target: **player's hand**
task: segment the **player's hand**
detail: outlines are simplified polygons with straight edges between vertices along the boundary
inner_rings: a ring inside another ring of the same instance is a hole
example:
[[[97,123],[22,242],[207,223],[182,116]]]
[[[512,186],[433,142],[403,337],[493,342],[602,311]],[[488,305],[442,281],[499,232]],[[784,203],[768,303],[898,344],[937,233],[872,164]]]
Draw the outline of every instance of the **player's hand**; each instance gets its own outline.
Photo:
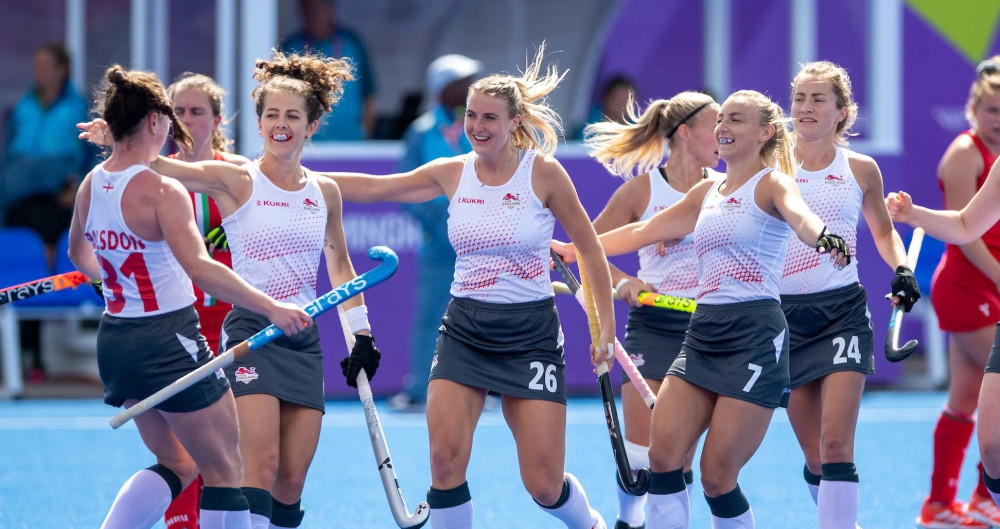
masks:
[[[104,300],[103,291],[103,283],[101,279],[91,280],[89,282],[92,287],[97,295],[102,301]]]
[[[313,322],[312,318],[300,308],[294,304],[283,302],[275,302],[267,315],[269,320],[277,327],[283,331],[285,335],[291,336],[309,327]]]
[[[817,241],[815,247],[819,253],[829,253],[834,263],[837,267],[842,267],[850,263],[850,248],[841,236],[831,233],[825,225]]]
[[[654,249],[657,255],[661,257],[665,256],[668,248],[675,246],[679,244],[683,241],[683,238],[678,238],[659,242],[655,243]]]
[[[591,363],[595,368],[603,362],[606,362],[609,370],[613,367],[614,361],[614,348],[615,336],[612,328],[606,331],[602,329],[599,341],[600,346],[598,351],[592,344],[590,348]]]
[[[899,305],[905,312],[909,312],[921,295],[918,283],[913,274],[912,270],[907,265],[902,265],[896,268],[894,276],[892,280],[892,297],[893,305]]]
[[[553,239],[550,244],[551,250],[560,256],[565,263],[568,264],[575,262],[577,258],[575,246],[571,243],[565,243]],[[554,270],[554,262],[550,262],[550,268]]]
[[[81,123],[77,123],[76,127],[82,131],[77,138],[89,141],[99,146],[107,146],[111,145],[113,139],[110,133],[106,121],[101,118],[97,118],[89,122]]]
[[[886,196],[885,201],[891,220],[895,222],[907,223],[913,208],[913,202],[911,196],[900,190],[898,193],[892,192]]]
[[[340,363],[347,384],[351,387],[357,387],[357,379],[363,367],[369,380],[373,379],[380,363],[381,354],[375,345],[373,336],[365,334],[355,334],[355,343],[349,356],[342,359]]]
[[[618,298],[624,300],[630,307],[640,307],[641,305],[638,299],[638,295],[643,291],[654,292],[658,291],[653,285],[634,277],[629,277],[627,282],[620,284],[615,291]]]
[[[224,251],[228,251],[229,249],[228,241],[225,230],[222,225],[219,225],[209,231],[204,240],[205,240],[207,249],[210,254],[217,250]]]

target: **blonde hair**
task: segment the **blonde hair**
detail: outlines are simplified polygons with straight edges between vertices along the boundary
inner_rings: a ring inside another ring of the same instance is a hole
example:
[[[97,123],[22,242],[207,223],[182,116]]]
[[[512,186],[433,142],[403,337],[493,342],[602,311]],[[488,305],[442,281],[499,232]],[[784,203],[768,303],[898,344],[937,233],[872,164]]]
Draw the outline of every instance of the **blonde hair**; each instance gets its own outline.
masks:
[[[167,87],[167,95],[173,100],[177,92],[190,89],[200,91],[207,96],[213,116],[217,117],[222,116],[223,104],[223,99],[226,93],[224,89],[216,83],[214,79],[208,76],[191,72],[183,72],[176,81]],[[234,142],[226,136],[222,130],[221,126],[229,123],[231,119],[223,119],[219,127],[214,128],[212,140],[212,149],[217,151],[230,152],[229,148]]]
[[[303,96],[306,103],[306,115],[310,123],[318,120],[324,112],[329,112],[343,94],[343,85],[347,82],[355,79],[353,65],[348,58],[335,59],[312,54],[296,54],[286,55],[272,48],[272,56],[270,60],[257,60],[253,76],[260,84],[252,91],[258,117],[262,116],[265,96],[272,91],[287,92]]]
[[[782,172],[790,176],[794,176],[796,167],[794,160],[793,145],[790,133],[787,126],[788,120],[785,116],[780,106],[763,94],[753,90],[741,90],[732,94],[728,99],[736,99],[740,100],[758,112],[760,116],[760,124],[764,126],[770,125],[774,127],[775,132],[761,147],[760,156],[762,163],[767,167],[775,167]]]
[[[796,87],[806,78],[813,77],[830,85],[835,98],[838,109],[847,109],[847,115],[844,120],[838,123],[835,132],[834,142],[844,147],[848,147],[848,137],[858,135],[851,130],[858,117],[858,105],[854,100],[851,80],[846,70],[837,64],[827,61],[815,61],[801,65],[800,70],[791,83],[793,100]]]
[[[694,123],[703,118],[701,111],[715,103],[712,97],[701,92],[685,91],[668,100],[660,99],[651,101],[641,114],[632,94],[630,94],[626,112],[626,123],[622,124],[609,119],[586,126],[584,130],[584,143],[590,155],[612,173],[627,179],[638,174],[644,174],[657,167],[672,147],[673,136],[681,125]]]
[[[549,65],[541,77],[545,45],[543,41],[533,58],[519,77],[505,74],[494,74],[477,81],[470,86],[469,94],[474,92],[503,99],[507,102],[510,118],[520,114],[521,121],[513,133],[512,143],[519,149],[534,148],[548,155],[554,154],[562,128],[561,118],[548,104],[546,97],[564,78],[568,70],[560,73],[554,65]]]
[[[977,78],[970,87],[970,92],[965,111],[965,116],[972,129],[978,126],[973,113],[974,107],[979,104],[982,99],[986,97],[992,96],[1000,90],[1000,55],[995,55],[989,59],[982,61],[977,68]]]
[[[97,91],[95,112],[106,121],[113,140],[122,141],[134,135],[144,119],[152,113],[160,113],[170,119],[174,141],[190,150],[193,146],[193,140],[183,124],[176,118],[171,101],[167,95],[162,82],[151,72],[128,70],[116,63],[106,70],[105,77]]]

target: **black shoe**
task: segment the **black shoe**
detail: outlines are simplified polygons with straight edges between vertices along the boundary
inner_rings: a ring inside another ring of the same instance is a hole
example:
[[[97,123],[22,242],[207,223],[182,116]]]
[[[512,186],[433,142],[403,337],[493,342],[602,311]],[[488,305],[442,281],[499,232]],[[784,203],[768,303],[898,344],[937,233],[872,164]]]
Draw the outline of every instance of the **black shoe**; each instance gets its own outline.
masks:
[[[635,527],[631,526],[620,520],[617,520],[614,529],[645,529],[645,524],[640,525]]]

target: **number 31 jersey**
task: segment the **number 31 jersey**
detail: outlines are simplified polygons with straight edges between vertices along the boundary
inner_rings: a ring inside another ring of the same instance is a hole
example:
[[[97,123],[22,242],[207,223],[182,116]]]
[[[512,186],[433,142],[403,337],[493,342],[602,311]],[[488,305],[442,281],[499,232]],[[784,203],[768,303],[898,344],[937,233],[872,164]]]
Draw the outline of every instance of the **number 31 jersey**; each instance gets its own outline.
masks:
[[[165,241],[150,241],[142,239],[126,226],[122,212],[122,195],[133,177],[149,167],[137,164],[118,172],[107,172],[101,164],[91,172],[91,201],[85,228],[85,237],[92,245],[102,270],[103,292],[108,313],[120,317],[130,318],[156,315],[191,306],[195,300],[190,279],[179,264]]]

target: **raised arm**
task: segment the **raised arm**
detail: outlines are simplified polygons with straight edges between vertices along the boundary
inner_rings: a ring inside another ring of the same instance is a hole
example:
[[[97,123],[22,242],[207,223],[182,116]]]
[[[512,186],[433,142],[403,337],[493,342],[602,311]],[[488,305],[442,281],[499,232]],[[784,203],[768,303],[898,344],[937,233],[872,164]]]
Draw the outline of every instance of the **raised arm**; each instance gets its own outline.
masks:
[[[440,158],[427,163],[409,172],[381,176],[359,173],[320,173],[321,175],[332,179],[337,183],[343,200],[358,203],[389,202],[414,203],[424,202],[445,194],[450,199],[458,185],[465,159],[464,155],[450,158]]]
[[[634,222],[602,234],[600,240],[607,255],[620,255],[633,252],[649,244],[683,238],[694,231],[704,198],[713,185],[717,183],[711,180],[705,180],[697,184],[679,201],[658,213],[646,221]]]
[[[240,204],[249,198],[252,188],[250,178],[243,168],[227,161],[211,161],[189,162],[160,156],[149,165],[153,170],[163,175],[177,180],[189,191],[206,194],[218,201],[235,200]]]
[[[912,226],[924,228],[927,234],[944,242],[961,245],[967,244],[981,237],[986,231],[1000,220],[1000,208],[995,207],[1000,198],[1000,177],[997,170],[998,165],[994,165],[983,186],[966,206],[959,211],[945,210],[934,210],[915,205],[909,195],[903,191],[889,193],[886,199],[887,208],[894,222],[904,222]]]
[[[160,156],[150,162],[151,168],[162,175],[177,179],[190,191],[209,195],[218,202],[236,201],[237,205],[249,198],[251,189],[249,175],[236,164],[249,160],[239,155],[226,153],[226,161],[206,161],[192,163]],[[99,118],[89,122],[76,124],[81,131],[78,138],[89,141],[96,145],[105,147],[109,145],[109,137],[107,123]]]

